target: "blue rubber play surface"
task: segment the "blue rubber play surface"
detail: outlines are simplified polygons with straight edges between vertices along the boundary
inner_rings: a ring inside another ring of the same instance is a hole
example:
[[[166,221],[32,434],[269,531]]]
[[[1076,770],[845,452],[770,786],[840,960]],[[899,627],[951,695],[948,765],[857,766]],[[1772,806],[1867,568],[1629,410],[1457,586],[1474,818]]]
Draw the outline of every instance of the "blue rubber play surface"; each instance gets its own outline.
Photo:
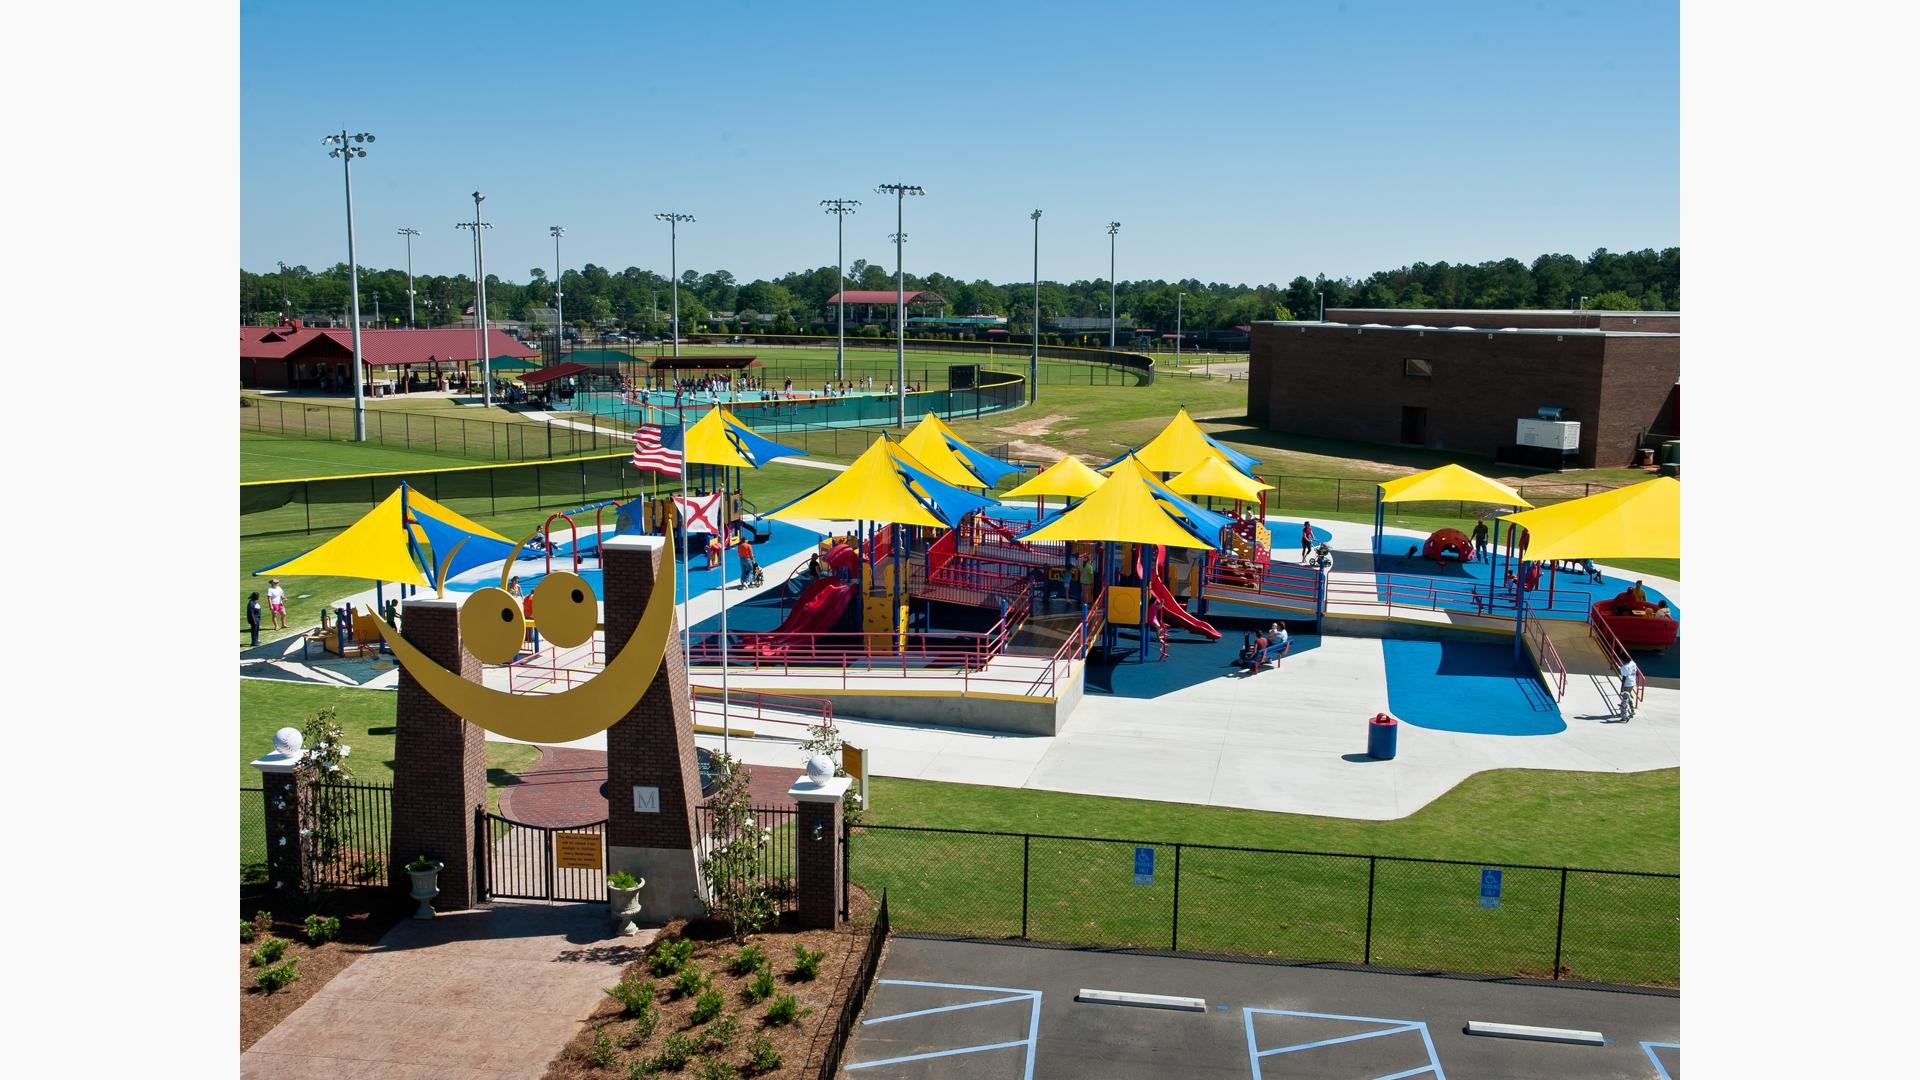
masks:
[[[786,522],[766,521],[770,536],[768,543],[755,545],[756,562],[766,566],[816,546],[822,534]],[[700,595],[714,588],[722,581],[738,582],[740,571],[737,554],[731,547],[726,554],[723,567],[708,568],[704,555],[693,555],[675,601],[685,600],[691,585],[691,595]],[[470,592],[499,582],[499,564],[466,573],[448,584],[449,591]],[[514,573],[520,578],[523,592],[530,594],[547,571],[547,560],[543,555],[519,559]],[[552,565],[557,571],[571,568],[571,541],[557,542]],[[601,572],[595,559],[580,575],[604,598]],[[584,531],[580,542],[583,558],[595,554],[595,538]]]
[[[1484,598],[1493,586],[1496,565],[1504,579],[1510,563],[1503,561],[1462,562],[1450,557],[1438,562],[1418,555],[1423,539],[1390,535],[1383,538],[1373,558],[1379,597],[1384,600],[1391,593],[1415,600],[1430,597],[1440,609],[1476,612],[1475,595]],[[1544,573],[1538,587],[1528,593],[1530,613],[1539,618],[1586,620],[1592,603],[1619,595],[1633,585],[1636,579],[1605,575],[1595,584],[1583,573]],[[1652,587],[1645,587],[1650,603],[1668,598]],[[1679,606],[1668,600],[1675,617],[1679,618]],[[1512,616],[1511,605],[1506,606],[1507,615]]]
[[[1528,661],[1515,659],[1512,642],[1485,643],[1420,641],[1388,638],[1383,640],[1390,712],[1404,722],[1425,728],[1465,733],[1521,736],[1555,734],[1567,728],[1556,704]]]

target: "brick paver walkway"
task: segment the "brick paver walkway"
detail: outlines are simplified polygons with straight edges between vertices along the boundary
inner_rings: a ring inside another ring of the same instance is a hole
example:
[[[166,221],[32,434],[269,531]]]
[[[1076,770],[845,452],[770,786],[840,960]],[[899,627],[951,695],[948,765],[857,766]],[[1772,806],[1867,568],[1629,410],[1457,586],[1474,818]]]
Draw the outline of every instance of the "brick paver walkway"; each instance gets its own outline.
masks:
[[[485,1080],[541,1077],[551,1059],[563,1050],[621,972],[653,940],[652,930],[629,938],[612,938],[605,905],[498,903],[482,909],[441,915],[432,921],[406,920],[387,934],[378,947],[333,978],[316,995],[241,1055],[241,1076],[247,1080]]]
[[[604,819],[608,809],[602,789],[607,776],[605,751],[555,747],[540,747],[542,757],[534,767],[519,775],[518,782],[501,790],[500,814],[516,822],[547,827],[580,825]],[[794,806],[787,793],[805,770],[753,764],[750,788],[755,806],[777,809],[790,809]]]

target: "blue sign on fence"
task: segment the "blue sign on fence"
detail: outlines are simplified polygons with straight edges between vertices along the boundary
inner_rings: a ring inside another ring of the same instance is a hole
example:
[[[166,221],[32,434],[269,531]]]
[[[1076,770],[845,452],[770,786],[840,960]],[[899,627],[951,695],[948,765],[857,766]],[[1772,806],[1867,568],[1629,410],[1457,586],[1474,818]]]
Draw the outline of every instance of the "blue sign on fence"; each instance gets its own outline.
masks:
[[[1154,871],[1155,848],[1150,847],[1136,847],[1134,853],[1134,885],[1151,885]]]
[[[1481,874],[1480,895],[1479,904],[1482,908],[1493,909],[1499,908],[1502,888],[1502,871],[1498,869],[1483,869]]]

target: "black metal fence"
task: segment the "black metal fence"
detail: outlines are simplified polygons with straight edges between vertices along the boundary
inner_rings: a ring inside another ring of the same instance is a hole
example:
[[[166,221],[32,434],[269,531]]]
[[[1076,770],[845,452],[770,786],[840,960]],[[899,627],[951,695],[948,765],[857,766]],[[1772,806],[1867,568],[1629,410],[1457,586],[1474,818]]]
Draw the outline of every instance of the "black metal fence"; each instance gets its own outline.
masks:
[[[1679,984],[1679,875],[1048,835],[863,825],[849,836],[849,876],[869,892],[885,891],[893,898],[895,930],[984,938],[1018,938],[1087,946],[1176,950],[1293,960],[1325,961],[1671,987]],[[1487,870],[1499,871],[1498,897],[1483,897]],[[1140,849],[1151,852],[1150,873],[1136,876]]]
[[[312,783],[300,808],[302,854],[305,865],[305,878],[309,889],[356,885],[379,885],[387,882],[391,835],[391,789],[390,785]]]
[[[561,827],[546,827],[519,822],[480,809],[476,816],[481,895],[488,899],[519,899],[606,902],[605,820]],[[558,833],[585,834],[596,837],[601,850],[597,866],[560,866]]]
[[[838,1073],[847,1040],[869,993],[890,928],[888,898],[883,890],[875,922],[868,933],[859,967],[852,982],[844,986],[844,1002],[835,1029],[831,1032],[818,1076],[823,1080],[832,1080]]]
[[[796,889],[798,809],[754,807],[751,811],[752,827],[764,830],[770,835],[753,864],[739,871],[756,880],[779,913],[795,910],[797,905]],[[698,853],[703,862],[720,844],[733,842],[735,838],[724,835],[717,829],[711,804],[695,806],[695,832],[700,848]],[[728,882],[714,880],[709,874],[708,886],[714,889],[723,888]]]
[[[241,786],[240,791],[240,880],[243,885],[263,883],[269,878],[266,857],[267,847],[263,788]]]
[[[583,416],[568,422],[475,418],[444,411],[416,411],[370,408],[365,411],[368,444],[396,449],[470,457],[496,461],[527,461],[631,448],[631,433],[602,418]],[[240,431],[300,439],[349,442],[354,440],[353,407],[242,394],[240,401]]]

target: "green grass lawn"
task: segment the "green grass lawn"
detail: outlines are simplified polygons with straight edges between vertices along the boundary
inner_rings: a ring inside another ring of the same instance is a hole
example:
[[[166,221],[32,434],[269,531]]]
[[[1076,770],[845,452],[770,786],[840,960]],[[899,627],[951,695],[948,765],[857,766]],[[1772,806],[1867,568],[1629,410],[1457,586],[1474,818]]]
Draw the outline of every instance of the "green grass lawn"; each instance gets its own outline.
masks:
[[[1371,822],[882,778],[876,779],[869,823],[1084,836],[1089,840],[1047,840],[941,832],[862,831],[851,840],[851,879],[871,891],[887,890],[897,928],[990,937],[1027,935],[1033,939],[1109,947],[1171,947],[1177,862],[1180,948],[1291,958],[1373,963],[1501,974],[1550,975],[1559,931],[1562,963],[1576,979],[1673,985],[1678,983],[1678,879],[1571,873],[1566,877],[1566,919],[1560,920],[1561,874],[1555,870],[1522,870],[1512,864],[1668,871],[1678,866],[1678,769],[1623,775],[1508,770],[1478,775],[1419,812],[1399,821]],[[1375,861],[1217,848],[1255,848],[1468,860],[1468,865]],[[1502,907],[1492,912],[1477,905],[1481,866],[1504,868]],[[1134,885],[1131,840],[1156,846],[1157,870],[1151,885]],[[1371,951],[1363,949],[1371,919]]]
[[[392,785],[396,693],[245,680],[240,682],[240,772],[242,789],[261,786],[261,774],[248,763],[271,750],[274,732],[283,727],[305,728],[307,718],[327,706],[335,707],[337,721],[346,733],[344,742],[352,749],[346,765],[356,784]],[[486,743],[489,811],[497,811],[499,792],[514,781],[515,775],[537,762],[540,752],[533,746],[491,742]],[[265,846],[259,792],[241,792],[241,860],[243,881],[264,878]]]
[[[379,444],[316,440],[243,430],[240,434],[240,465],[242,482],[461,467],[484,463],[462,455],[384,446]]]

